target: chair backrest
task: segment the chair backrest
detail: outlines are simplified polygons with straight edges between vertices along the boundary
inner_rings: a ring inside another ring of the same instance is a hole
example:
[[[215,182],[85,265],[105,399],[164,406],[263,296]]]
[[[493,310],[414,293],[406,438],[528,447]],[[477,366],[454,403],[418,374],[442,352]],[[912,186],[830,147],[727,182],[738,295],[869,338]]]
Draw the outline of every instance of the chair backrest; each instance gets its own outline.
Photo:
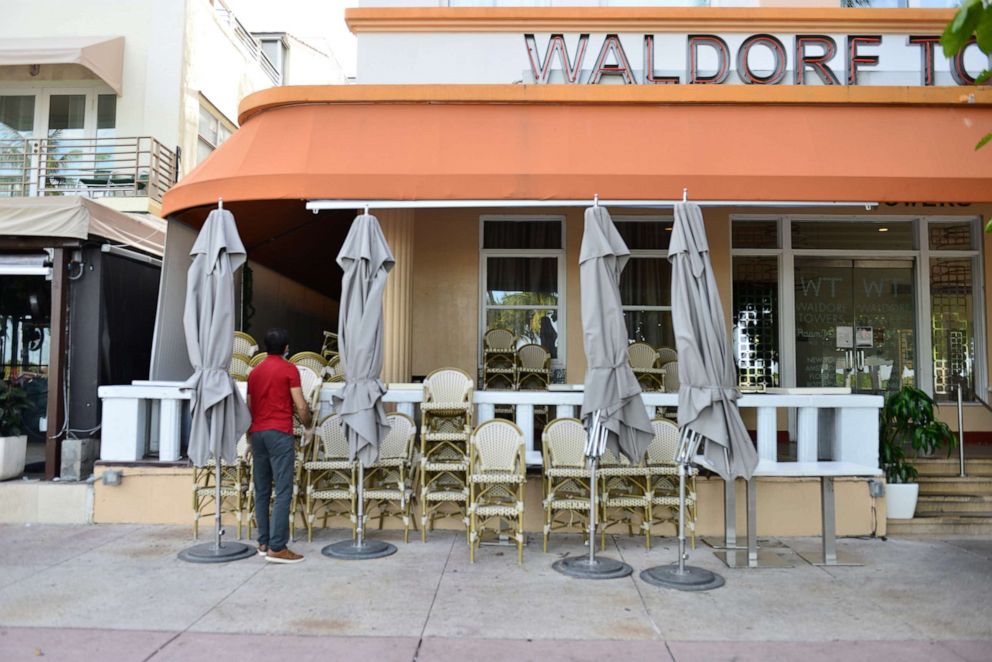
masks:
[[[649,369],[654,367],[657,357],[656,350],[649,344],[642,342],[636,342],[628,345],[628,357],[630,365],[634,370],[641,369]]]
[[[425,402],[452,403],[470,402],[474,385],[473,381],[469,375],[463,371],[456,368],[442,368],[429,373],[424,381],[424,394],[423,398]]]
[[[412,456],[416,426],[414,422],[409,416],[396,412],[387,416],[391,429],[380,446],[379,459],[408,458]]]
[[[316,433],[322,443],[324,459],[347,459],[349,453],[347,437],[344,430],[341,417],[335,414],[327,417],[317,426]]]
[[[325,331],[323,333],[324,338],[321,353],[326,355],[328,353],[338,353],[338,336],[335,332]]]
[[[344,381],[344,371],[340,361],[340,356],[337,354],[332,354],[328,360],[326,366],[323,371],[324,379],[327,381]]]
[[[600,459],[599,464],[601,467],[614,466],[626,467],[631,465],[628,459],[623,454],[615,452],[609,448],[604,450],[604,451]]]
[[[548,350],[539,344],[531,343],[522,346],[517,351],[517,357],[519,365],[524,368],[540,370],[549,368],[550,358],[550,354]]]
[[[651,421],[654,432],[654,437],[647,450],[647,459],[649,464],[674,464],[679,441],[679,429],[676,423],[667,419],[656,418]]]
[[[516,336],[511,330],[504,328],[492,328],[486,332],[483,339],[485,348],[492,350],[512,352],[516,341]]]
[[[512,472],[522,470],[519,464],[520,454],[525,442],[522,430],[515,423],[502,419],[492,419],[479,425],[472,434],[471,442],[477,452],[478,464],[472,468],[475,471],[489,472],[494,471],[508,471]]]
[[[312,369],[303,365],[297,365],[296,367],[300,375],[301,383],[301,388],[304,398],[310,407],[314,408],[315,404],[319,401],[320,389],[323,381],[320,375]]]
[[[233,353],[242,354],[251,357],[257,352],[258,348],[257,342],[255,340],[252,336],[246,333],[235,331],[234,334],[234,344]]]
[[[233,353],[229,369],[229,372],[234,379],[241,381],[245,381],[250,370],[250,358],[243,354]]]
[[[318,353],[308,351],[295,353],[288,361],[296,365],[302,365],[310,368],[315,371],[318,375],[323,375],[328,361]]]
[[[585,429],[581,421],[575,418],[560,418],[550,421],[546,426],[542,436],[544,454],[547,459],[547,466],[559,467],[584,468],[586,463],[584,452],[586,437]]]
[[[659,347],[657,350],[658,364],[663,365],[670,362],[679,360],[678,359],[677,351],[669,347]]]
[[[252,369],[258,365],[268,357],[268,354],[265,352],[260,352],[251,357],[249,365]]]
[[[248,444],[247,435],[242,435],[238,441],[236,445],[236,453],[238,458],[243,458],[245,455],[248,448]]]
[[[680,383],[678,371],[678,361],[672,361],[661,366],[665,369],[664,382],[664,388],[665,392],[679,392]]]

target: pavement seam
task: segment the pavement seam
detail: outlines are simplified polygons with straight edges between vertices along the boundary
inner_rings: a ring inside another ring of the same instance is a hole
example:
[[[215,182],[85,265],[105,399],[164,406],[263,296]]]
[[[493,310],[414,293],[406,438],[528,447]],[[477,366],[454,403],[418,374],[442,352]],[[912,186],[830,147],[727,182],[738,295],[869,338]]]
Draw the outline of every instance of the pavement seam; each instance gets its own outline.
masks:
[[[673,662],[677,662],[676,658],[673,651],[671,649],[668,641],[664,641],[665,648],[669,655],[672,661]]]
[[[453,534],[447,557],[439,575],[438,581],[429,607],[424,622],[412,660],[412,662],[418,662],[420,652],[424,639],[424,635],[430,619],[440,588],[442,582],[451,558],[455,544],[456,537]]]
[[[265,568],[267,564],[261,564],[258,569],[249,575],[215,603],[208,608],[192,622],[182,630],[178,632],[142,661],[144,662],[150,660],[184,634],[188,632],[198,623],[257,575]]]
[[[657,637],[663,640],[663,636],[660,628],[655,621],[652,615],[640,586],[636,580],[636,569],[629,577],[639,598],[647,618]],[[616,536],[611,536],[611,540],[616,548],[620,560],[626,563],[623,552],[618,543]]]

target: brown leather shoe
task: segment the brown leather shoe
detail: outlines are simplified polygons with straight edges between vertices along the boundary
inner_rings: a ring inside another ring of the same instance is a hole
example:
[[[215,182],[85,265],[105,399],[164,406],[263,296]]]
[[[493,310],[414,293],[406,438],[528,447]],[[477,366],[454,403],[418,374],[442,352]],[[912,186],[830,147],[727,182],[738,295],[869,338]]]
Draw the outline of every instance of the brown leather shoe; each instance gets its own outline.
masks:
[[[277,551],[269,550],[265,561],[276,563],[288,564],[301,562],[304,558],[303,556],[295,553],[288,548],[284,548],[283,550]]]

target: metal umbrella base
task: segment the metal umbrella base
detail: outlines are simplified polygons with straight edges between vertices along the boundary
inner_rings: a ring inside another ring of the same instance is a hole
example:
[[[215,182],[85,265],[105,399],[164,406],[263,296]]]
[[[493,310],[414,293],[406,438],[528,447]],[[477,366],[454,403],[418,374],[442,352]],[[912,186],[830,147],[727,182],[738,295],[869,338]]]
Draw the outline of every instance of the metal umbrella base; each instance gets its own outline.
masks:
[[[191,563],[221,563],[245,559],[256,555],[256,548],[242,543],[231,542],[218,545],[214,543],[203,543],[178,552],[178,558]]]
[[[581,579],[615,579],[629,576],[634,571],[630,565],[614,559],[598,556],[592,560],[584,556],[569,557],[555,562],[552,567],[555,571],[568,576]]]
[[[375,540],[365,540],[360,543],[356,541],[343,541],[325,546],[321,551],[324,556],[345,560],[367,560],[387,557],[397,552],[396,546],[386,542]]]
[[[718,588],[724,585],[725,581],[722,576],[705,569],[693,566],[681,566],[677,564],[653,567],[641,572],[640,578],[647,583],[660,587],[686,591],[703,591]]]

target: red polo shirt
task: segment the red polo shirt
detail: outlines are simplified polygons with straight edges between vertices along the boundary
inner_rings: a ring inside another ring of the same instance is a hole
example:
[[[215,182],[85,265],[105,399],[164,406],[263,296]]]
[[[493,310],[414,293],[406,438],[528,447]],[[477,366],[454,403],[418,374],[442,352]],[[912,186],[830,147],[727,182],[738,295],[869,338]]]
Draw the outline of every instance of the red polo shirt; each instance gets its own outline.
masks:
[[[293,404],[290,389],[294,387],[302,387],[298,369],[280,356],[270,355],[250,372],[248,378],[248,392],[252,417],[251,433],[266,430],[276,430],[292,435]]]

